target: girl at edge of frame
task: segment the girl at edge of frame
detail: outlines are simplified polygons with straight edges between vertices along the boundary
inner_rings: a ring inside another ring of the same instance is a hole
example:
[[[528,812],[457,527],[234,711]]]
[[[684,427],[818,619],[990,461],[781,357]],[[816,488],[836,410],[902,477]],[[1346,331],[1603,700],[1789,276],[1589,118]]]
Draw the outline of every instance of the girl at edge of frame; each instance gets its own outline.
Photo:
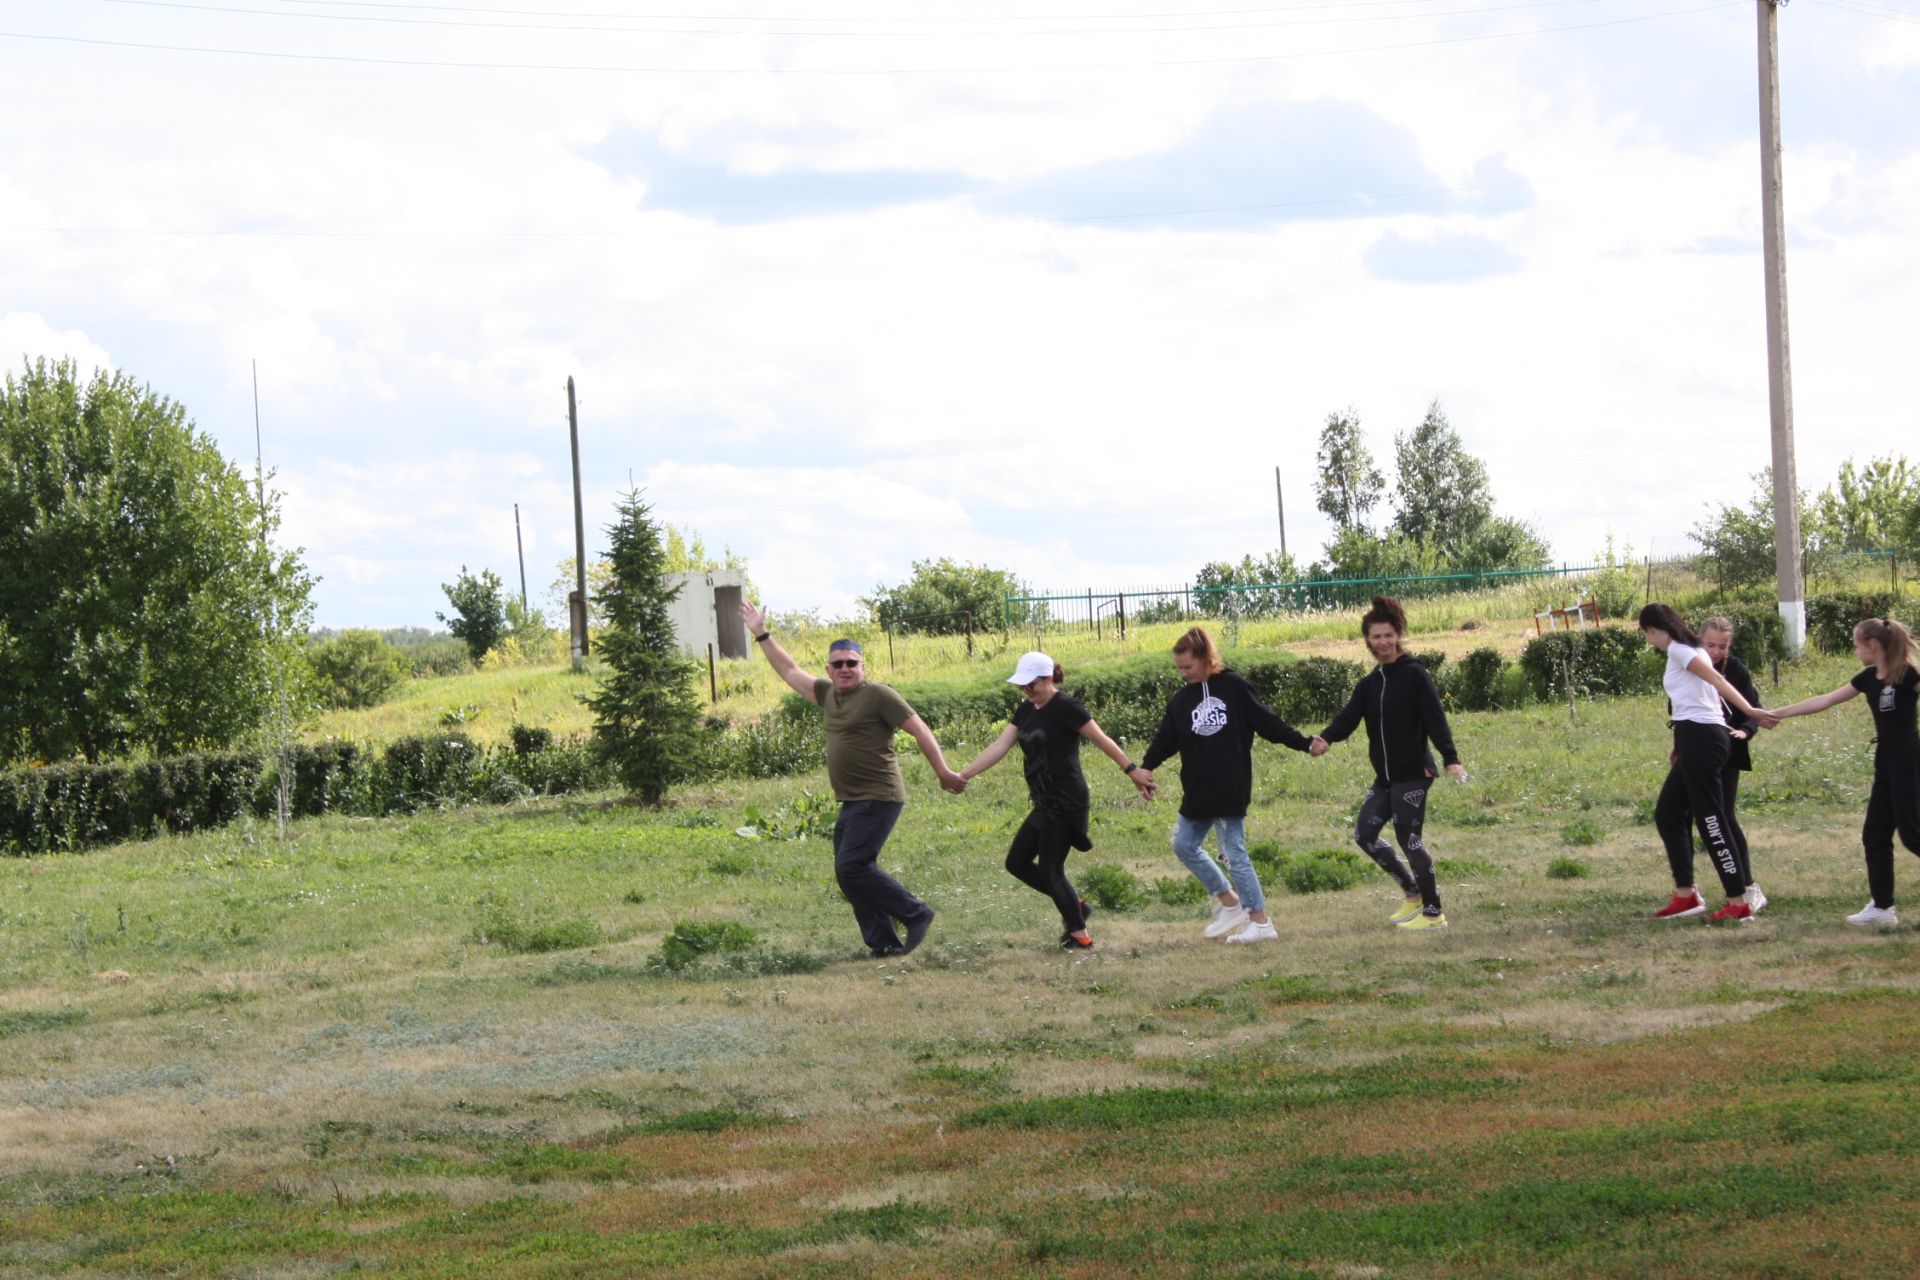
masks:
[[[1668,700],[1673,737],[1669,772],[1656,799],[1653,817],[1669,860],[1675,886],[1671,901],[1654,913],[1656,919],[1670,920],[1703,915],[1707,904],[1694,885],[1692,828],[1697,828],[1727,899],[1710,920],[1736,922],[1751,920],[1753,913],[1746,895],[1748,876],[1740,851],[1732,837],[1724,804],[1723,779],[1732,745],[1724,708],[1728,705],[1765,728],[1777,723],[1777,714],[1754,706],[1716,670],[1699,637],[1670,605],[1656,602],[1642,607],[1637,620],[1647,642],[1666,658],[1662,681]]]
[[[1264,892],[1245,843],[1245,817],[1252,798],[1252,743],[1255,735],[1305,752],[1310,741],[1265,705],[1244,678],[1227,668],[1206,629],[1194,626],[1172,645],[1173,662],[1187,684],[1169,699],[1163,719],[1143,759],[1148,784],[1153,785],[1152,769],[1177,754],[1181,762],[1182,797],[1172,838],[1173,852],[1217,902],[1203,934],[1244,945],[1278,939],[1265,908]],[[1218,848],[1228,867],[1225,874],[1203,846],[1209,832],[1217,832]]]
[[[1896,833],[1907,851],[1920,854],[1920,733],[1916,733],[1916,703],[1920,701],[1920,672],[1915,672],[1913,638],[1905,626],[1889,618],[1863,620],[1853,631],[1855,657],[1865,665],[1845,686],[1777,709],[1776,715],[1783,718],[1816,713],[1865,693],[1875,727],[1874,778],[1861,833],[1871,898],[1864,909],[1845,918],[1858,926],[1893,926],[1899,923],[1895,902],[1893,841]]]
[[[1745,897],[1752,914],[1759,915],[1769,901],[1754,877],[1749,843],[1736,811],[1741,773],[1753,771],[1751,743],[1760,725],[1723,702],[1723,712],[1729,727],[1730,754],[1722,775],[1722,794],[1729,831],[1738,852],[1746,884]],[[1702,621],[1699,630],[1703,648],[1715,668],[1756,707],[1763,706],[1753,675],[1740,658],[1731,652],[1737,630],[1732,619],[1716,615]]]
[[[1099,726],[1081,703],[1058,690],[1065,672],[1046,654],[1032,651],[1022,656],[1008,682],[1021,688],[1026,698],[999,737],[959,772],[968,783],[1000,761],[1017,742],[1021,745],[1032,810],[1015,833],[1004,863],[1009,874],[1052,899],[1064,923],[1059,945],[1067,949],[1091,949],[1094,945],[1086,925],[1090,908],[1067,879],[1064,866],[1071,850],[1090,851],[1089,821],[1090,795],[1078,759],[1081,739],[1090,740],[1127,773],[1143,796],[1151,797],[1152,781],[1136,777],[1137,767]]]
[[[1446,773],[1459,783],[1467,777],[1431,674],[1403,647],[1408,624],[1402,606],[1392,597],[1376,596],[1361,622],[1361,634],[1377,666],[1357,683],[1350,700],[1315,740],[1311,749],[1317,756],[1349,736],[1364,720],[1375,777],[1355,819],[1354,842],[1391,876],[1403,892],[1403,904],[1387,918],[1398,927],[1417,930],[1447,927],[1431,858],[1423,833],[1428,791],[1437,774],[1429,742],[1440,749]],[[1391,819],[1406,864],[1380,833]]]

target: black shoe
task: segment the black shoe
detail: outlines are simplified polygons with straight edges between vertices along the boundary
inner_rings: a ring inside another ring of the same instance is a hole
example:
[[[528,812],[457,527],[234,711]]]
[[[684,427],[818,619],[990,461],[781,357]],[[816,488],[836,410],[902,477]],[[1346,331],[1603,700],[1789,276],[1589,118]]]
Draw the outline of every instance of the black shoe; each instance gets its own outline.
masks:
[[[930,910],[921,917],[907,924],[905,940],[901,948],[901,954],[910,953],[918,947],[925,938],[935,918],[935,913]]]
[[[906,949],[898,944],[871,948],[869,952],[871,959],[883,959],[904,954]]]

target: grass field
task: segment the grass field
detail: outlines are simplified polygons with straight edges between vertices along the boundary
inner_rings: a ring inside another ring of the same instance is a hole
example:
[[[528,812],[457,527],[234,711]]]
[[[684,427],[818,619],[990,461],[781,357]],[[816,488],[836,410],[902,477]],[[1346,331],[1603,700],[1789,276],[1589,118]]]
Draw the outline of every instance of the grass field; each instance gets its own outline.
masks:
[[[388,819],[300,823],[284,845],[259,826],[0,866],[0,1277],[625,1276],[1094,1276],[1896,1276],[1920,1274],[1920,1166],[1907,1147],[1920,1119],[1918,932],[1853,930],[1839,919],[1866,899],[1856,837],[1869,772],[1866,717],[1853,706],[1766,735],[1745,801],[1758,871],[1775,905],[1752,927],[1649,920],[1669,886],[1648,813],[1667,749],[1655,698],[1457,718],[1471,780],[1436,792],[1429,831],[1453,928],[1413,937],[1383,923],[1397,896],[1378,873],[1347,891],[1272,895],[1279,943],[1234,949],[1200,939],[1201,906],[1161,904],[1095,915],[1093,954],[1060,953],[1050,906],[999,867],[1025,796],[1011,764],[949,798],[910,760],[911,803],[885,861],[941,912],[928,946],[903,962],[863,959],[822,839],[751,841],[734,834],[749,804],[768,811],[825,786],[821,776],[688,790],[658,813],[595,797]],[[1262,744],[1250,837],[1293,851],[1340,848],[1367,770],[1357,742],[1318,762]],[[1150,883],[1183,875],[1166,847],[1173,788],[1148,807],[1091,756],[1096,850],[1069,865],[1118,864]],[[754,942],[668,968],[666,934],[728,922],[753,931]],[[1834,661],[1796,666],[1769,702],[1837,685],[1849,667]],[[1586,877],[1549,878],[1555,858],[1578,858]]]

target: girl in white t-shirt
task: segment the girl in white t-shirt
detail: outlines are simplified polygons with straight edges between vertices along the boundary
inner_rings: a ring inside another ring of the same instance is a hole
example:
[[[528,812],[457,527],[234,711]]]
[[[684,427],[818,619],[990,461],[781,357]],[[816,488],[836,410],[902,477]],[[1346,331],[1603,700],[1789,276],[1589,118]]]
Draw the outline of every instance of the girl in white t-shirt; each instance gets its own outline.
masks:
[[[1690,826],[1697,827],[1728,899],[1711,919],[1739,921],[1752,917],[1746,897],[1746,875],[1725,814],[1721,778],[1731,745],[1721,701],[1768,728],[1777,723],[1777,716],[1754,706],[1715,669],[1699,638],[1669,605],[1653,602],[1641,610],[1638,621],[1647,642],[1666,656],[1663,684],[1669,699],[1673,733],[1672,766],[1654,807],[1654,822],[1666,848],[1676,887],[1669,903],[1654,914],[1659,919],[1674,919],[1705,914],[1706,904],[1693,883],[1694,848]]]

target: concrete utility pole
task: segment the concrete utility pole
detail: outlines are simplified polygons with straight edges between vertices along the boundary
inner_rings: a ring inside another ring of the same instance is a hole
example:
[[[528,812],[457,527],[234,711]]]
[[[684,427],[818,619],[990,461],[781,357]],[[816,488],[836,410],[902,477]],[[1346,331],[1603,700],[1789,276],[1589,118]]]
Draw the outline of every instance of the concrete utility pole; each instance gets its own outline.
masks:
[[[1778,64],[1778,10],[1787,0],[1757,0],[1759,87],[1762,155],[1763,239],[1777,578],[1780,614],[1785,625],[1788,652],[1796,656],[1803,650],[1806,634],[1805,595],[1800,559],[1801,531],[1794,444],[1788,330]]]
[[[516,547],[519,569],[523,617],[527,611],[528,606],[524,562],[524,551],[519,508],[516,501],[514,508],[516,535]]]
[[[1280,468],[1276,465],[1275,469],[1276,499],[1278,511],[1280,542],[1280,549],[1283,560],[1287,555],[1284,512],[1284,502],[1281,490],[1281,477]]]
[[[570,375],[567,380],[567,394],[572,458],[576,544],[576,568],[577,588],[569,600],[572,643],[572,670],[583,671],[588,645],[587,625],[588,607],[586,587],[584,533],[576,398],[574,380]]]

